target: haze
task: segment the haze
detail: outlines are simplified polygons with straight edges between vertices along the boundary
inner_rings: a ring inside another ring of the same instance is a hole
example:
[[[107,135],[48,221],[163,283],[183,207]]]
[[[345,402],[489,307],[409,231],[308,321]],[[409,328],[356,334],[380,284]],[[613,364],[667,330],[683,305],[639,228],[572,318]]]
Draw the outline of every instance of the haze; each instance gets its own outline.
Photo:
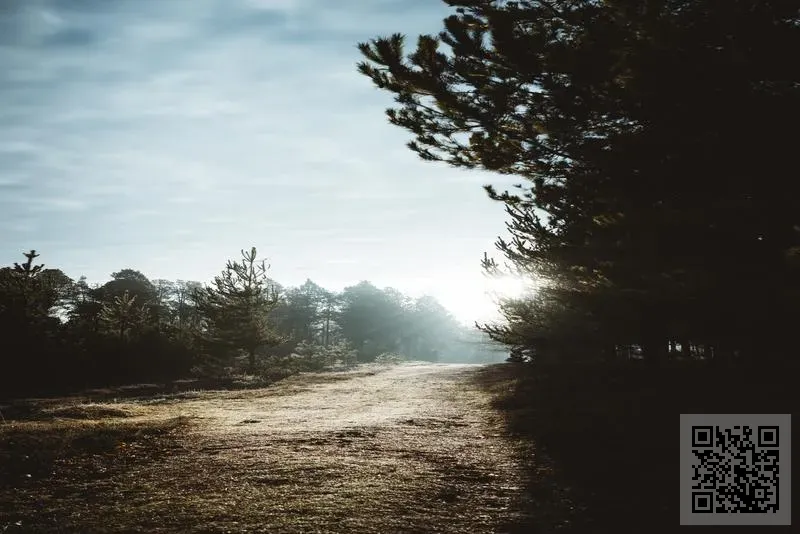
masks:
[[[119,268],[132,267],[152,278],[210,280],[243,248],[256,246],[272,263],[272,276],[284,285],[297,285],[309,278],[335,291],[364,279],[414,295],[432,294],[465,323],[493,316],[494,306],[486,296],[478,260],[504,231],[502,206],[489,201],[480,187],[485,182],[503,186],[495,176],[424,163],[402,145],[409,137],[388,123],[381,113],[392,101],[354,71],[359,58],[355,43],[399,28],[411,35],[438,30],[448,7],[441,2],[417,1],[324,2],[319,0],[203,0],[160,2],[127,1],[99,2],[40,0],[4,2],[0,16],[0,115],[4,127],[0,132],[0,221],[7,230],[0,238],[4,265],[17,260],[21,252],[36,247],[43,262],[100,284]]]

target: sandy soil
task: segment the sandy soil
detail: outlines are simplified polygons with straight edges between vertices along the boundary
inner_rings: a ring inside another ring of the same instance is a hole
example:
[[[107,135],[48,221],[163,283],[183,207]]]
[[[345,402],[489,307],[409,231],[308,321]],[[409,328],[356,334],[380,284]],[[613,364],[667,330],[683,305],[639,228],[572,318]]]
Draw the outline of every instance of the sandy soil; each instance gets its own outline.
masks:
[[[400,366],[363,368],[345,372],[300,375],[261,390],[201,392],[115,403],[89,404],[79,399],[41,404],[41,413],[51,417],[7,423],[18,435],[67,424],[93,429],[113,419],[132,428],[160,427],[161,433],[121,433],[111,450],[55,457],[51,466],[30,477],[23,473],[0,489],[0,531],[105,532],[514,532],[525,522],[520,463],[522,449],[505,435],[487,396],[470,381],[478,366],[464,365],[405,364]]]

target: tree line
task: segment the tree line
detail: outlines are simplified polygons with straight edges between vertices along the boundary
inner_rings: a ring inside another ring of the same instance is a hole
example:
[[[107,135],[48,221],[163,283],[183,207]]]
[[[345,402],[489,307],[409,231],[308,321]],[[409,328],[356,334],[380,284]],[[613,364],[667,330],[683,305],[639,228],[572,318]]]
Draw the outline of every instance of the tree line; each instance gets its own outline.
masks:
[[[297,287],[285,287],[268,277],[269,265],[258,259],[255,247],[228,263],[210,284],[184,280],[150,279],[138,270],[128,268],[112,273],[107,283],[90,285],[84,276],[74,280],[60,270],[37,263],[39,255],[34,249],[24,255],[26,260],[0,269],[0,335],[3,341],[0,360],[0,390],[3,396],[37,392],[60,392],[77,388],[147,381],[166,381],[190,376],[219,377],[239,372],[275,377],[283,373],[386,359],[440,360],[477,358],[483,351],[483,341],[454,320],[448,311],[432,297],[411,298],[392,288],[381,289],[365,281],[335,293],[309,280]]]
[[[794,130],[800,116],[800,65],[785,54],[800,47],[800,16],[796,2],[736,0],[531,0],[527,1],[445,0],[454,9],[438,35],[420,35],[413,50],[407,51],[404,35],[396,34],[358,44],[363,57],[358,69],[378,87],[393,94],[397,105],[387,111],[390,122],[415,134],[408,146],[423,159],[521,177],[515,190],[501,192],[487,185],[488,196],[506,205],[510,238],[497,240],[504,265],[487,258],[484,266],[489,273],[508,271],[538,281],[539,289],[523,298],[505,300],[501,306],[506,322],[482,326],[493,338],[509,345],[516,359],[562,361],[615,358],[620,346],[638,346],[652,363],[676,356],[748,361],[789,360],[796,351],[796,329],[800,321],[800,184],[795,175]]]

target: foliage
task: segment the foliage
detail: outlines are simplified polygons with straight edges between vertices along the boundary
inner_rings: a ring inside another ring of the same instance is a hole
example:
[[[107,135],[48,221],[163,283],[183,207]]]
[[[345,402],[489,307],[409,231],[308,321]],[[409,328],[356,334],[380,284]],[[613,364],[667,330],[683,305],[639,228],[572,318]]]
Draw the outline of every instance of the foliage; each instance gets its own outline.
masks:
[[[381,290],[366,282],[340,293],[329,291],[309,280],[298,287],[283,288],[266,276],[268,266],[257,258],[253,248],[237,262],[230,262],[210,287],[193,281],[150,280],[138,270],[127,268],[113,273],[109,282],[91,285],[83,276],[74,281],[59,270],[34,264],[37,252],[26,253],[26,263],[0,269],[0,330],[8,346],[25,347],[24,351],[2,351],[0,389],[5,396],[39,393],[67,392],[77,388],[118,385],[134,382],[161,382],[194,375],[231,381],[237,375],[248,386],[264,385],[297,372],[349,367],[388,353],[401,353],[415,359],[436,359],[450,345],[449,355],[484,354],[484,346],[461,342],[472,334],[456,325],[445,309],[431,297],[413,299],[391,288]]]
[[[281,340],[270,324],[268,316],[279,302],[279,297],[266,273],[268,269],[265,261],[257,262],[257,248],[253,247],[249,252],[242,251],[242,262],[228,261],[225,271],[215,278],[212,286],[205,287],[193,295],[204,318],[204,329],[201,337],[212,354],[224,361],[228,361],[240,351],[244,351],[248,358],[249,369],[253,372],[256,366],[256,353],[262,346],[276,344]]]
[[[310,280],[306,280],[301,286],[287,289],[283,294],[281,301],[276,307],[272,315],[278,328],[285,332],[291,340],[311,340],[323,344],[331,340],[330,322],[332,309],[335,300],[333,294]]]
[[[793,323],[800,319],[800,276],[789,252],[800,244],[800,192],[797,181],[780,178],[794,165],[787,132],[800,116],[800,73],[782,54],[800,45],[800,26],[797,8],[783,1],[667,1],[645,2],[577,0],[498,2],[487,0],[446,0],[455,10],[438,36],[422,35],[411,54],[404,50],[404,37],[398,34],[359,44],[364,60],[358,69],[379,87],[395,95],[397,107],[388,111],[389,121],[416,136],[408,146],[424,159],[521,176],[516,193],[500,192],[486,185],[490,197],[506,204],[511,238],[496,243],[516,271],[548,282],[546,294],[527,303],[507,302],[501,307],[510,324],[484,326],[493,338],[522,349],[588,353],[584,357],[604,357],[617,344],[640,343],[650,361],[661,359],[668,341],[688,338],[717,349],[715,353],[763,357],[759,349],[788,357]]]
[[[337,321],[341,328],[344,337],[351,341],[358,352],[359,361],[372,361],[376,355],[385,350],[390,350],[397,345],[398,340],[387,334],[396,332],[395,327],[403,313],[403,305],[395,300],[388,294],[368,282],[362,282],[357,285],[345,288],[341,296],[341,307],[337,316]]]
[[[122,295],[114,297],[113,301],[104,303],[100,311],[100,322],[109,330],[117,335],[122,342],[127,339],[132,329],[141,330],[146,322],[148,317],[148,309],[142,306],[137,306],[136,301],[136,296],[131,296],[126,290]]]
[[[384,364],[397,364],[402,362],[407,359],[402,355],[397,353],[388,352],[378,355],[375,359],[375,363]]]
[[[413,299],[392,288],[380,289],[366,281],[356,285],[345,288],[340,297],[341,306],[336,318],[343,336],[352,342],[358,352],[360,361],[373,361],[381,353],[401,352],[414,359],[435,361],[457,338],[461,328],[452,316],[435,298],[428,296]]]
[[[289,357],[298,370],[305,371],[321,371],[332,364],[328,354],[324,347],[304,341],[300,343]]]

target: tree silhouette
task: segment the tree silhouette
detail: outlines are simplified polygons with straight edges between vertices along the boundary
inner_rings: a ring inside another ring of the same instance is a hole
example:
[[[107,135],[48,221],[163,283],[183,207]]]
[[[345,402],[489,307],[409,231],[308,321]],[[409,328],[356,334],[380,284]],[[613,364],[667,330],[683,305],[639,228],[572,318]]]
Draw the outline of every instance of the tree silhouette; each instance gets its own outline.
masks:
[[[446,0],[455,10],[438,36],[420,35],[415,49],[406,55],[403,35],[397,34],[358,44],[365,59],[357,68],[377,86],[394,94],[397,107],[387,111],[390,122],[414,133],[409,147],[424,159],[521,176],[515,193],[486,187],[489,196],[506,204],[512,238],[496,244],[518,271],[547,279],[558,297],[532,303],[543,311],[568,305],[577,331],[600,333],[597,343],[640,343],[651,360],[660,359],[670,339],[689,336],[718,347],[717,353],[747,352],[754,357],[766,343],[773,354],[790,340],[791,322],[800,318],[799,279],[786,254],[800,243],[800,187],[797,180],[782,179],[794,164],[788,132],[800,117],[800,70],[782,52],[800,46],[797,6],[776,0],[760,2],[566,0],[501,2],[486,0]]]

